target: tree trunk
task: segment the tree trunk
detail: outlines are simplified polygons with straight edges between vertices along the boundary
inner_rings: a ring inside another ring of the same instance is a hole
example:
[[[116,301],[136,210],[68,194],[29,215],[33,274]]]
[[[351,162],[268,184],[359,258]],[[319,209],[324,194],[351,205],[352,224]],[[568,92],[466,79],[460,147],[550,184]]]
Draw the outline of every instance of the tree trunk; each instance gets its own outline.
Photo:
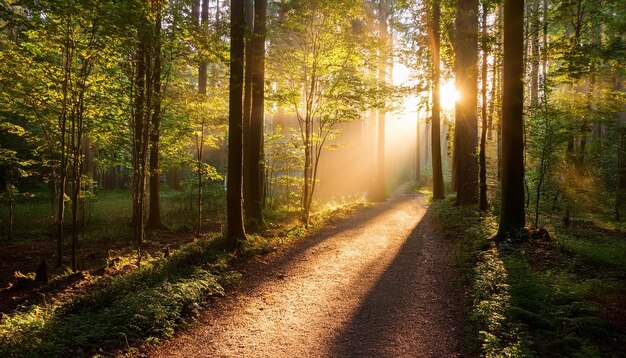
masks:
[[[246,229],[249,229],[249,217],[252,211],[251,187],[253,179],[250,176],[253,164],[251,157],[251,151],[249,147],[251,134],[252,135],[250,127],[252,108],[252,87],[253,65],[253,50],[251,44],[255,25],[254,20],[254,0],[245,0],[246,35],[245,38],[245,66],[243,98],[243,141],[244,145],[243,160],[243,204],[245,217]]]
[[[482,121],[479,159],[480,171],[479,175],[480,187],[480,192],[479,209],[484,212],[488,210],[486,160],[486,146],[488,121],[487,110],[487,81],[488,67],[487,58],[488,54],[487,31],[487,8],[483,2],[482,13],[482,50],[481,97],[481,109]]]
[[[538,103],[539,82],[538,78],[539,72],[539,33],[540,29],[539,14],[539,0],[532,0],[532,6],[530,20],[531,39],[530,43],[531,49],[531,56],[530,63],[531,61],[530,78],[530,107],[536,107]]]
[[[615,217],[616,221],[620,221],[621,217],[621,209],[626,191],[626,166],[625,162],[626,158],[626,129],[623,125],[626,113],[620,112],[613,114],[614,118],[618,124],[619,138],[619,142],[617,146],[617,150],[616,157],[617,161],[616,166],[616,185],[615,210]],[[623,76],[615,76],[613,84],[613,89],[617,91],[623,91]]]
[[[431,122],[429,121],[425,121],[424,130],[424,157],[425,155],[424,165],[429,166],[431,165],[431,141],[432,137],[431,132]]]
[[[192,23],[197,26],[199,25],[200,5],[201,0],[192,0],[191,9],[191,13]]]
[[[62,256],[63,250],[64,228],[63,225],[65,209],[65,203],[67,172],[68,152],[67,133],[67,124],[69,101],[69,94],[70,90],[68,87],[70,82],[71,74],[72,60],[69,47],[70,45],[69,34],[64,45],[64,66],[63,71],[64,77],[62,85],[62,92],[63,100],[59,126],[60,132],[61,151],[59,175],[58,206],[57,222],[56,227],[57,249],[57,259],[56,266],[60,267],[63,262]],[[70,30],[68,29],[68,34]]]
[[[245,237],[245,232],[243,224],[242,205],[242,195],[243,127],[243,115],[242,111],[243,105],[244,52],[245,19],[244,0],[231,0],[231,20],[230,29],[231,33],[230,64],[229,114],[228,147],[228,171],[227,194],[227,234],[226,239],[228,247],[235,249]]]
[[[150,92],[146,90],[150,87],[150,57],[147,40],[142,36],[139,40],[136,56],[136,70],[134,82],[134,96],[133,133],[133,219],[132,224],[134,237],[138,253],[137,262],[140,266],[142,253],[142,246],[145,234],[144,225],[145,184],[148,143],[149,123],[147,119],[149,115]]]
[[[203,177],[202,179],[203,171],[203,157],[204,143],[205,121],[201,121],[200,134],[196,136],[196,150],[197,168],[198,190],[198,195],[197,199],[198,207],[198,219],[197,236],[199,237],[202,231],[203,209]]]
[[[546,92],[545,85],[547,78],[548,49],[548,10],[549,12],[548,4],[548,0],[543,0],[543,12],[542,16],[543,38],[543,44],[541,60],[542,62],[542,73],[543,91]]]
[[[7,241],[11,241],[13,237],[13,192],[14,190],[11,183],[10,184],[10,180],[6,187],[7,191],[8,203],[8,222]],[[11,170],[13,169],[8,169]]]
[[[198,85],[200,94],[206,94],[207,88],[208,63],[204,58],[200,62],[198,69]],[[198,23],[201,27],[202,33],[206,35],[206,31],[208,28],[208,24],[209,0],[196,0],[199,2],[201,1],[200,19]],[[195,18],[197,20],[197,14]]]
[[[504,37],[503,70],[502,126],[502,152],[501,209],[498,235],[501,239],[513,231],[524,228],[525,224],[524,191],[524,163],[523,155],[524,147],[523,138],[524,134],[523,119],[523,80],[524,66],[523,62],[524,44],[524,20],[520,15],[524,10],[524,0],[505,0],[504,7]]]
[[[377,137],[377,149],[376,184],[373,197],[374,201],[384,201],[386,196],[385,191],[385,153],[386,119],[386,104],[384,101],[382,106],[377,112],[377,122],[378,126]],[[380,37],[383,43],[380,51],[380,55],[378,73],[378,81],[383,86],[387,85],[387,80],[389,57],[389,45],[388,16],[388,0],[380,0],[379,5],[379,18],[378,20],[380,33]]]
[[[444,185],[442,167],[441,149],[440,110],[440,4],[439,0],[433,0],[432,5],[432,22],[430,32],[430,47],[433,65],[433,71],[432,112],[431,141],[432,151],[433,199],[438,200],[445,198],[444,189]]]
[[[455,47],[455,84],[458,91],[462,94],[460,99],[455,102],[455,140],[454,145],[457,188],[456,204],[475,204],[478,200],[478,163],[476,155],[478,144],[477,109],[478,65],[478,0],[457,1]]]
[[[415,156],[416,154],[415,171],[415,180],[418,184],[421,180],[421,144],[420,121],[420,113],[419,109],[418,109],[416,121],[416,149]]]
[[[623,204],[624,194],[626,191],[626,166],[624,162],[626,158],[626,132],[624,129],[620,129],[619,143],[618,147],[617,158],[617,176],[616,187],[615,210],[615,217],[616,221],[620,221],[621,217],[621,208]]]
[[[305,134],[304,149],[305,153],[304,172],[304,184],[302,201],[303,203],[303,220],[306,228],[308,228],[309,223],[311,202],[310,203],[312,188],[312,146],[311,131],[312,119],[308,118],[309,114],[309,110],[307,110],[307,117],[305,120]],[[315,82],[314,75],[311,83]]]
[[[266,27],[267,0],[255,0],[255,18],[254,33],[251,42],[252,62],[252,106],[251,111],[249,140],[247,144],[251,164],[249,174],[244,177],[250,180],[247,212],[250,228],[254,230],[262,229],[266,227],[263,214],[264,200],[264,175],[265,169],[264,148],[265,84],[265,49]]]
[[[150,167],[149,176],[149,196],[150,200],[149,205],[149,213],[146,227],[150,229],[164,229],[165,227],[161,220],[160,203],[160,172],[159,153],[161,110],[161,16],[162,10],[160,5],[155,5],[159,8],[156,9],[155,32],[154,44],[152,53],[154,58],[153,81],[153,110],[151,118],[150,149],[150,156],[149,163]]]
[[[496,100],[495,101],[494,111],[497,115],[498,119],[496,131],[497,137],[496,143],[497,151],[497,179],[501,180],[502,164],[502,82],[502,57],[503,35],[503,5],[499,3],[496,16],[496,25],[498,33],[497,48],[495,52],[494,61],[497,65],[496,68],[498,69],[495,83],[497,83],[494,90]]]

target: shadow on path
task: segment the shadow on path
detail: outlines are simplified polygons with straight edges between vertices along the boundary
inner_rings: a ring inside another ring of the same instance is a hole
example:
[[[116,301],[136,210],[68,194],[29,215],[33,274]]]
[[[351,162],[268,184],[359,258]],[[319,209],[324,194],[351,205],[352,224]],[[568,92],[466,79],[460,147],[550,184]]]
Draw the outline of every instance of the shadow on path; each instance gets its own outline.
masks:
[[[453,265],[452,244],[449,239],[437,236],[429,210],[406,240],[397,255],[367,295],[359,308],[335,338],[328,355],[336,357],[447,357],[464,356],[462,345],[465,325],[462,305],[464,301],[458,282],[458,272]]]
[[[307,251],[313,250],[318,246],[322,245],[326,239],[340,237],[345,231],[367,229],[368,225],[382,215],[407,202],[415,199],[415,195],[403,195],[399,194],[388,200],[366,209],[349,218],[321,230],[310,237],[305,238],[277,252],[270,254],[267,260],[269,264],[262,262],[251,263],[247,262],[242,262],[237,268],[245,272],[255,273],[254,277],[244,277],[251,280],[246,283],[242,291],[252,291],[258,286],[275,277],[267,273],[274,272],[279,274],[298,262],[298,258],[304,256]],[[346,240],[352,240],[349,236]]]

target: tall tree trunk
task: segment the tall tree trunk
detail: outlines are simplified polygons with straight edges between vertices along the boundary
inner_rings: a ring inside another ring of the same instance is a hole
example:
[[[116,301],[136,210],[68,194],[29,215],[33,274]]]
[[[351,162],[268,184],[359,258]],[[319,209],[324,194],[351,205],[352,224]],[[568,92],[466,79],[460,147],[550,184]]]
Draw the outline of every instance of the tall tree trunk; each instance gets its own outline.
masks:
[[[587,104],[586,105],[587,113],[583,115],[581,122],[580,133],[580,142],[578,154],[577,159],[577,163],[578,167],[582,169],[585,161],[586,148],[588,140],[589,134],[591,131],[589,124],[589,116],[593,113],[594,107],[594,92],[596,79],[595,74],[591,74],[588,80],[588,87],[586,97]],[[593,65],[592,70],[593,72]]]
[[[227,245],[234,249],[238,247],[240,243],[245,237],[245,232],[243,224],[242,205],[242,195],[243,127],[243,90],[244,68],[244,49],[245,21],[244,0],[231,0],[231,14],[230,35],[231,39],[230,60],[229,120],[228,141],[228,171],[227,194]]]
[[[482,37],[481,42],[482,52],[481,95],[481,110],[482,120],[480,146],[479,159],[480,171],[479,175],[480,187],[480,192],[479,209],[484,212],[488,210],[487,189],[486,146],[488,121],[487,110],[487,83],[488,65],[487,58],[488,54],[487,13],[487,8],[483,1],[482,12]]]
[[[455,45],[455,82],[457,90],[461,93],[461,98],[455,103],[455,141],[454,145],[457,180],[457,204],[475,204],[478,200],[478,161],[476,155],[478,144],[477,107],[478,67],[478,0],[457,1]]]
[[[494,53],[494,63],[496,63],[497,73],[496,79],[494,82],[496,85],[494,90],[495,102],[494,111],[497,115],[498,121],[496,131],[497,137],[496,141],[497,153],[497,177],[499,181],[501,179],[502,165],[502,82],[503,84],[502,75],[502,58],[503,36],[503,5],[499,4],[497,8],[496,19],[497,41],[497,47]]]
[[[538,103],[539,83],[539,65],[540,61],[539,56],[539,34],[540,30],[539,13],[539,0],[533,0],[530,19],[531,41],[531,56],[530,63],[531,61],[530,80],[530,107],[536,107]]]
[[[432,137],[431,132],[431,122],[429,121],[425,121],[424,127],[424,154],[425,158],[424,163],[427,167],[431,165],[431,141]]]
[[[543,90],[545,93],[546,89],[545,86],[547,78],[548,51],[548,10],[549,12],[548,4],[548,0],[543,0],[542,22],[543,34],[543,39],[542,37],[543,44],[541,57],[542,67],[542,74]]]
[[[616,183],[615,212],[615,220],[620,222],[621,216],[621,209],[623,205],[624,197],[626,190],[626,167],[625,163],[626,157],[626,130],[620,127],[619,143],[617,149],[617,178]]]
[[[302,200],[303,206],[303,220],[307,229],[309,224],[310,197],[311,197],[310,193],[312,190],[312,155],[311,132],[311,120],[307,118],[305,121],[305,129],[304,152],[305,156],[304,167],[304,183]],[[307,115],[308,118],[308,112]]]
[[[444,189],[444,184],[442,168],[441,147],[440,95],[440,4],[439,0],[432,0],[432,23],[430,27],[429,41],[432,59],[433,73],[432,79],[433,83],[432,100],[432,119],[431,134],[433,184],[433,200],[439,200],[445,198]]]
[[[417,112],[416,125],[416,149],[415,156],[416,154],[415,171],[415,180],[418,184],[421,180],[421,135],[420,128],[420,113],[419,108]]]
[[[136,55],[136,70],[134,82],[134,108],[132,128],[133,132],[133,218],[132,222],[134,237],[138,253],[137,264],[141,265],[142,249],[145,234],[144,225],[144,218],[146,175],[146,170],[150,123],[148,120],[152,101],[151,86],[151,75],[150,52],[148,40],[143,34],[139,40]]]
[[[383,102],[382,107],[377,112],[378,127],[377,136],[377,158],[376,181],[373,199],[376,201],[385,201],[385,147],[386,125],[386,103]],[[378,21],[381,39],[383,44],[380,51],[380,55],[378,73],[378,79],[382,86],[386,86],[387,82],[389,59],[389,43],[388,18],[389,17],[388,10],[389,5],[387,0],[379,0],[379,17]]]
[[[196,25],[197,26],[199,25],[200,7],[201,0],[192,0],[191,9],[191,16],[192,24]]]
[[[617,146],[617,153],[616,157],[617,161],[616,166],[616,179],[615,208],[614,206],[615,214],[615,221],[621,221],[621,210],[626,192],[626,128],[624,128],[624,121],[626,118],[626,113],[623,112],[613,113],[614,120],[618,123],[619,142]],[[623,91],[623,76],[615,76],[613,79],[613,89],[617,91]]]
[[[160,203],[160,164],[159,157],[160,133],[161,111],[161,44],[162,9],[161,0],[155,0],[156,16],[154,29],[155,33],[154,44],[152,54],[154,59],[153,78],[153,108],[151,118],[150,149],[150,154],[149,163],[150,167],[149,174],[149,213],[146,227],[150,229],[164,229],[165,227],[161,220]]]
[[[246,228],[250,228],[249,217],[252,210],[251,188],[253,179],[250,178],[250,174],[253,163],[251,157],[251,151],[249,147],[251,132],[250,126],[252,109],[252,96],[253,50],[251,46],[255,24],[254,21],[254,10],[255,0],[245,0],[246,29],[245,44],[245,66],[243,98],[243,141],[244,145],[243,160],[243,203]]]
[[[203,212],[203,160],[204,144],[205,122],[204,120],[201,120],[200,133],[196,135],[196,153],[197,169],[198,191],[197,204],[198,202],[198,223],[197,230],[196,234],[199,238],[202,232]]]
[[[64,78],[62,84],[62,109],[59,122],[61,149],[59,176],[58,204],[58,208],[56,228],[57,250],[57,259],[56,266],[59,267],[63,264],[62,252],[63,254],[64,225],[65,203],[68,159],[69,155],[67,135],[67,121],[69,109],[69,95],[70,91],[69,86],[71,78],[72,56],[70,48],[69,30],[69,23],[64,46],[64,66],[63,70]]]
[[[525,228],[524,187],[524,162],[523,155],[524,147],[523,138],[524,134],[523,119],[523,80],[524,66],[523,62],[524,46],[524,19],[520,15],[524,10],[524,0],[505,0],[504,7],[504,42],[503,65],[502,130],[502,150],[501,209],[498,236],[503,238],[514,230]]]
[[[204,58],[199,62],[198,73],[198,81],[199,93],[206,94],[207,86],[208,62]],[[196,0],[199,2],[201,1],[200,10],[200,17],[199,24],[201,28],[202,33],[204,34],[208,31],[209,3],[210,0]],[[197,20],[197,14],[196,17]]]
[[[247,146],[251,163],[249,174],[244,177],[249,179],[249,205],[247,213],[251,229],[256,230],[261,229],[266,226],[263,214],[265,178],[264,139],[265,95],[265,50],[266,28],[267,0],[255,0],[255,18],[254,33],[251,42],[252,62],[252,102],[249,139]]]
[[[14,218],[13,209],[13,191],[12,184],[9,183],[7,186],[8,208],[8,224],[7,237],[7,241],[11,241],[13,237],[13,216]]]

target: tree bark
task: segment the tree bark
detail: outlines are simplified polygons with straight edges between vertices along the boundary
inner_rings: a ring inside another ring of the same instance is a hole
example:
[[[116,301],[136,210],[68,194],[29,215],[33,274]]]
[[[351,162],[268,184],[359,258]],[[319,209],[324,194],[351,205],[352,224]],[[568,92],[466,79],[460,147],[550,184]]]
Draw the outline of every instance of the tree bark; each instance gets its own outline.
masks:
[[[373,197],[374,201],[384,201],[386,196],[385,191],[385,158],[386,104],[384,101],[382,106],[377,112],[377,123],[378,127],[377,134],[377,155],[376,184]],[[380,33],[380,37],[382,41],[382,47],[380,51],[380,55],[378,73],[378,77],[379,83],[383,86],[387,85],[387,80],[389,57],[389,44],[388,17],[388,0],[380,0],[379,5],[379,18],[378,20]]]
[[[153,110],[151,116],[150,148],[149,161],[149,211],[148,220],[146,226],[149,229],[164,229],[165,227],[161,220],[160,203],[160,164],[159,157],[161,110],[161,29],[162,8],[160,4],[160,0],[156,0],[156,16],[154,28],[155,34],[152,54],[154,62],[153,73],[153,84],[152,88],[153,94]]]
[[[481,110],[482,120],[479,159],[480,171],[479,176],[480,190],[479,209],[484,212],[488,210],[487,188],[486,147],[488,121],[487,110],[487,81],[488,67],[487,58],[488,54],[487,29],[487,8],[483,1],[482,14],[482,59],[481,88]]]
[[[501,239],[513,231],[524,228],[525,224],[524,189],[524,166],[523,155],[524,147],[523,138],[524,134],[523,121],[523,81],[524,67],[523,63],[524,45],[524,19],[520,16],[524,11],[524,0],[505,0],[504,7],[504,42],[503,65],[502,130],[502,167],[501,190],[501,209],[498,235]]]
[[[253,164],[251,157],[250,138],[252,134],[250,128],[252,108],[252,93],[253,59],[253,50],[251,44],[255,25],[254,20],[254,10],[255,0],[245,0],[246,35],[245,38],[245,66],[243,98],[243,141],[244,145],[243,160],[243,203],[245,218],[246,228],[249,228],[249,217],[252,211],[251,187],[253,179],[250,176]]]
[[[420,113],[419,109],[418,109],[416,121],[416,149],[415,156],[416,154],[415,171],[415,180],[418,184],[421,180],[421,144],[420,121]]]
[[[204,58],[200,62],[198,69],[198,85],[200,94],[206,94],[207,88],[208,62]],[[200,8],[200,18],[199,23],[201,30],[203,34],[208,30],[208,25],[209,0],[197,0],[198,2],[202,1]],[[197,20],[197,14],[196,17]]]
[[[255,0],[255,21],[253,37],[251,41],[252,63],[252,102],[249,139],[247,146],[251,163],[249,174],[243,179],[248,178],[250,183],[249,190],[249,206],[247,210],[250,228],[254,230],[264,229],[266,225],[263,214],[265,178],[264,140],[265,94],[265,49],[266,27],[267,0]]]
[[[530,107],[536,107],[538,103],[539,83],[539,49],[539,34],[540,30],[539,13],[539,0],[533,0],[530,19],[531,41],[531,56],[530,63],[531,61],[530,78]]]
[[[429,41],[432,59],[433,73],[432,79],[433,83],[432,98],[432,119],[431,134],[432,138],[431,142],[432,150],[433,194],[433,200],[439,200],[445,198],[442,165],[441,151],[440,108],[440,4],[439,0],[432,0],[432,23],[430,27]]]
[[[231,0],[231,14],[230,35],[231,39],[230,58],[229,118],[228,143],[228,170],[227,193],[227,232],[226,239],[228,247],[235,249],[245,237],[245,232],[243,224],[242,205],[242,195],[243,127],[243,110],[244,44],[245,22],[244,0]]]
[[[455,103],[455,140],[454,144],[455,156],[454,164],[456,168],[457,194],[456,204],[464,205],[478,203],[478,163],[476,155],[478,144],[477,107],[478,65],[478,0],[457,1],[455,45],[455,84],[457,89],[461,94],[461,98]]]

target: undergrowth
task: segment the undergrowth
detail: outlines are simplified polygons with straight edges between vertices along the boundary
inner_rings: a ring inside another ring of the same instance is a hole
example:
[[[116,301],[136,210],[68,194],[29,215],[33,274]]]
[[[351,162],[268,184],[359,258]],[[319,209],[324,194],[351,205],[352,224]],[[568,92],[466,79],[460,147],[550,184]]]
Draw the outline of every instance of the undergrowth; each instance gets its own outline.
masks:
[[[229,262],[233,255],[220,249],[222,244],[218,235],[212,235],[182,246],[169,257],[145,257],[141,267],[124,274],[91,278],[87,273],[83,281],[85,285],[84,293],[72,296],[62,301],[45,302],[1,317],[0,323],[0,357],[43,357],[88,356],[109,352],[114,349],[131,349],[142,343],[151,344],[172,336],[176,329],[195,317],[203,305],[210,302],[209,298],[224,295],[224,288],[241,282],[241,275],[229,268]],[[249,236],[238,253],[244,258],[271,252],[287,241],[304,237],[333,221],[341,219],[368,204],[362,199],[330,203],[313,214],[309,231],[303,229],[303,224],[296,222],[287,225],[279,236]],[[121,267],[131,267],[133,263],[130,256],[120,258],[115,265]]]
[[[454,206],[452,201],[444,200],[432,204],[433,212],[440,220],[447,235],[462,235],[464,242],[457,247],[457,262],[465,271],[471,309],[470,315],[471,325],[468,330],[468,345],[470,350],[487,357],[626,357],[626,335],[611,321],[612,316],[625,314],[623,300],[626,295],[626,282],[623,274],[626,261],[626,241],[611,232],[577,228],[565,228],[554,225],[550,226],[550,237],[542,239],[533,238],[521,244],[496,244],[491,240],[497,229],[496,217],[492,214],[478,215],[475,208]],[[609,315],[611,307],[618,309]],[[618,321],[624,318],[612,317]]]
[[[463,236],[456,248],[456,262],[463,270],[466,284],[468,288],[470,313],[469,314],[470,324],[467,330],[466,344],[469,351],[486,357],[523,356],[524,343],[518,328],[508,319],[508,313],[511,307],[511,299],[509,281],[509,277],[506,266],[498,250],[490,238],[495,233],[496,225],[496,218],[491,215],[479,216],[474,207],[454,206],[452,198],[432,203],[431,209],[442,225],[446,235]]]
[[[26,312],[17,312],[3,317],[0,327],[0,356],[61,356],[94,354],[100,349],[124,346],[149,337],[164,338],[171,336],[175,327],[196,314],[200,304],[210,296],[224,295],[224,284],[236,281],[237,273],[228,271],[227,261],[228,255],[214,247],[215,238],[207,238],[183,246],[168,258],[161,257],[149,259],[140,268],[128,274],[98,278],[90,282],[85,294],[78,295],[66,302],[50,302],[30,307]]]

